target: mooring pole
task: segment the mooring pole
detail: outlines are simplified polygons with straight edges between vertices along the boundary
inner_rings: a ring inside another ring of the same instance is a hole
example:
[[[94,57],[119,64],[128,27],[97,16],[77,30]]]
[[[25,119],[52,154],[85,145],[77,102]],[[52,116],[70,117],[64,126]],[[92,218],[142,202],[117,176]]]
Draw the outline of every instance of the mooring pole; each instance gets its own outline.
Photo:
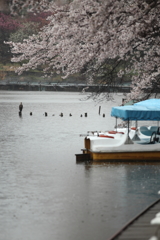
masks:
[[[99,116],[101,111],[101,106],[99,106]]]
[[[116,118],[116,133],[117,131],[117,116]]]
[[[129,118],[127,122],[128,128],[128,143],[129,141]]]

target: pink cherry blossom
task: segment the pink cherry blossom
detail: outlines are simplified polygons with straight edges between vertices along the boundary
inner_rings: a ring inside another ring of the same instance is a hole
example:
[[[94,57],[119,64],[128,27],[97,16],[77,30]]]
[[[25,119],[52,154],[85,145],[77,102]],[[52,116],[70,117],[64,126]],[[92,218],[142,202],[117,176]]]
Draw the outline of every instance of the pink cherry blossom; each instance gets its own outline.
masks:
[[[21,0],[14,0],[11,9],[14,13],[14,9],[20,5],[23,7],[29,7],[29,11],[45,11],[53,13],[48,18],[48,24],[41,29],[38,35],[34,35],[20,43],[9,42],[14,56],[12,59],[13,62],[21,62],[26,59],[28,61],[16,70],[20,74],[24,71],[37,68],[39,66],[43,66],[44,72],[52,74],[56,71],[60,71],[63,78],[67,77],[71,74],[82,71],[87,74],[89,81],[97,77],[97,73],[102,74],[105,65],[108,61],[112,61],[113,67],[107,72],[106,79],[102,81],[102,85],[111,84],[116,80],[111,77],[114,71],[122,61],[128,63],[125,69],[121,70],[116,77],[122,78],[125,73],[132,73],[132,86],[131,93],[127,96],[132,99],[143,98],[149,97],[152,92],[159,87],[160,65],[160,0],[96,0],[73,0],[70,4],[56,5],[53,1],[45,0],[26,0],[25,2]]]

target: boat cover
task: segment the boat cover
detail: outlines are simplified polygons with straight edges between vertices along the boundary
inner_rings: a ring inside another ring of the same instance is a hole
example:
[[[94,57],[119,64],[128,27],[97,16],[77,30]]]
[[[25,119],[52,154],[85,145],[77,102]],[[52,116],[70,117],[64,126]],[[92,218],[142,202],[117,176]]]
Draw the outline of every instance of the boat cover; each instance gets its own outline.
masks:
[[[160,119],[160,99],[151,99],[143,101],[142,101],[133,105],[114,107],[112,107],[111,114],[111,116],[115,117],[120,118],[125,121],[130,120],[140,121],[140,120],[144,121],[146,120],[159,121]]]
[[[159,108],[160,110],[160,99],[147,99],[149,100],[142,101],[134,104],[134,106],[141,106],[152,107]]]

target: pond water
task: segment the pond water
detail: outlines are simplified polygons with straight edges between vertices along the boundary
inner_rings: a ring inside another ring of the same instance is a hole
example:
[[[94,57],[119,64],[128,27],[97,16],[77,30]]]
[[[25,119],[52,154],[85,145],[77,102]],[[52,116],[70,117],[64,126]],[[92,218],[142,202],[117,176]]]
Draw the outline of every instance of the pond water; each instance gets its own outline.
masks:
[[[22,92],[0,91],[0,204],[0,240],[101,240],[108,239],[130,220],[154,201],[158,199],[158,191],[160,187],[160,163],[86,163],[77,164],[75,154],[80,153],[83,146],[84,137],[80,137],[80,134],[85,134],[89,131],[113,129],[115,121],[110,115],[111,107],[119,105],[122,100],[122,94],[116,95],[114,101],[96,104],[91,100],[87,101],[83,101],[84,96],[79,93],[57,92]],[[18,114],[18,107],[21,101],[24,107],[21,118]],[[101,115],[97,114],[101,105]],[[44,112],[47,112],[48,116],[46,118]],[[87,117],[83,117],[85,113],[87,113]],[[63,117],[59,116],[62,111]],[[71,112],[72,116],[68,116]]]

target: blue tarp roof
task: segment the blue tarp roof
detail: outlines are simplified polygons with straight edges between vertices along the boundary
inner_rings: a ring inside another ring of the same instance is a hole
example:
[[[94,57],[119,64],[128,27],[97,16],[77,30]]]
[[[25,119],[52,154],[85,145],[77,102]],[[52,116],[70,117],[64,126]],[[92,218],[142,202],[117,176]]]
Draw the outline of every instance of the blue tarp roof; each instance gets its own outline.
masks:
[[[149,108],[149,107],[153,107],[158,108],[160,109],[160,99],[147,99],[149,100],[142,101],[134,104],[134,106],[145,106]]]
[[[160,99],[150,99],[137,103],[133,104],[135,105],[128,106],[112,107],[111,114],[111,116],[115,117],[120,118],[125,121],[129,120],[133,120],[137,121],[142,120],[142,121],[147,120],[159,121],[160,119]]]

